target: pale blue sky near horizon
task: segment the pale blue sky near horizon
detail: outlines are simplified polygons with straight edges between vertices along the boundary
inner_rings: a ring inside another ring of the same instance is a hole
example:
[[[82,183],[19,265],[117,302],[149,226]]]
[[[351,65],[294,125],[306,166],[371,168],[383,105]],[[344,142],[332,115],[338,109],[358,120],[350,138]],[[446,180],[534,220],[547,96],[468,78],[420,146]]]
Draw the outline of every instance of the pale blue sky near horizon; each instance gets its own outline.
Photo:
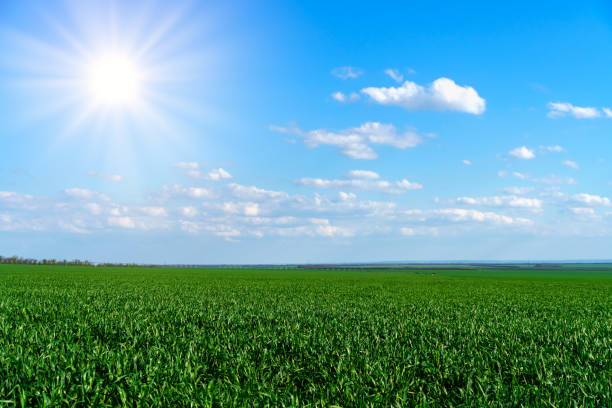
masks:
[[[53,3],[29,0],[0,4],[0,254],[122,262],[208,264],[331,262],[369,262],[399,260],[537,260],[610,259],[612,243],[612,105],[609,69],[612,64],[612,6],[607,2],[443,2],[435,5],[419,2],[370,3],[362,2],[164,2],[68,1]]]

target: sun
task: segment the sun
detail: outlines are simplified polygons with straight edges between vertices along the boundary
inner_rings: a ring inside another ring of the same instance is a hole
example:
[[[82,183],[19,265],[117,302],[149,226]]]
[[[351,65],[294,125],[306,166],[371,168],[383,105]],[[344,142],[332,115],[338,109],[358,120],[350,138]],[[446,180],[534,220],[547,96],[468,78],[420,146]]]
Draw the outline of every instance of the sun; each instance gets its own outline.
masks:
[[[142,71],[136,62],[126,54],[115,52],[102,53],[93,58],[87,65],[85,83],[88,93],[92,101],[95,105],[113,108],[134,106],[140,100],[142,89],[142,83],[144,79]]]

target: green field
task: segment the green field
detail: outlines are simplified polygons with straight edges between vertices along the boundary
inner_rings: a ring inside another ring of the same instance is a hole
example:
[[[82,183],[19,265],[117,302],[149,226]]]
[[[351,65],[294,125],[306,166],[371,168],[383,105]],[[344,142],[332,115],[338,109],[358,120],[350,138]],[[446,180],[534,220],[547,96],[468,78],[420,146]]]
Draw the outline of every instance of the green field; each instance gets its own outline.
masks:
[[[187,269],[0,265],[0,406],[306,406],[579,406],[612,407],[612,270],[549,270],[367,271],[323,271],[267,269]]]

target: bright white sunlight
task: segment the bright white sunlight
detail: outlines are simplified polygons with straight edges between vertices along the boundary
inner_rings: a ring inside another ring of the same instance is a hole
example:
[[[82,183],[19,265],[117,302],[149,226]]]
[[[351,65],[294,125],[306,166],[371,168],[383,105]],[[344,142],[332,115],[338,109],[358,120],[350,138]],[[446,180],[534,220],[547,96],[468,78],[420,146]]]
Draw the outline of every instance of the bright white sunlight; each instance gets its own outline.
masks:
[[[118,53],[105,53],[95,58],[87,67],[86,78],[87,87],[93,101],[97,105],[102,105],[110,107],[120,107],[133,105],[139,100],[143,77],[142,72],[133,59],[124,54]]]

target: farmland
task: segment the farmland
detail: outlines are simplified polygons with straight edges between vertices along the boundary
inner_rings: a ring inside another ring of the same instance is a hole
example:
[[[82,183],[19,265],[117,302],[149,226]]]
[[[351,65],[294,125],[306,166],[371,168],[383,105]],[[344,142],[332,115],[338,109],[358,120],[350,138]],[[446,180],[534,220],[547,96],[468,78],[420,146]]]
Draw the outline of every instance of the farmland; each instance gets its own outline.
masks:
[[[0,265],[0,406],[307,406],[611,406],[612,394],[612,269],[603,268],[526,269],[404,270],[212,269]]]

